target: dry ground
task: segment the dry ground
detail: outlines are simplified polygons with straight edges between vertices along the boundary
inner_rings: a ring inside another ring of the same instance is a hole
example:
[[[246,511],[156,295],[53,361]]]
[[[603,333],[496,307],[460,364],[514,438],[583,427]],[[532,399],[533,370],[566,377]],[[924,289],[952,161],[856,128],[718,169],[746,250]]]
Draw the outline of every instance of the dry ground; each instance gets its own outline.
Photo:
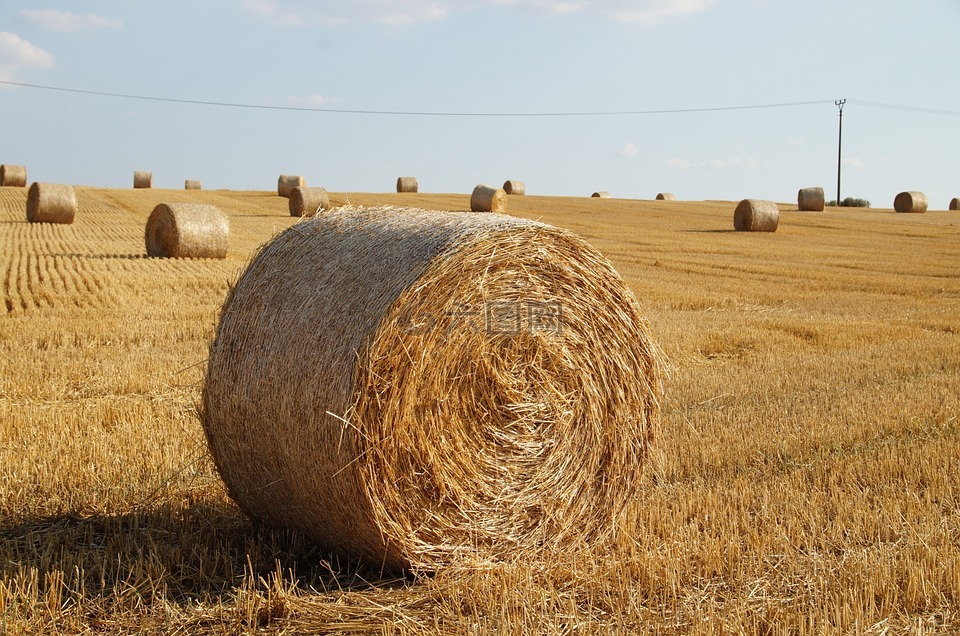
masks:
[[[897,215],[888,210],[837,209],[806,214],[784,204],[776,234],[734,233],[731,202],[666,202],[534,197],[510,197],[511,213],[570,228],[607,254],[635,291],[672,366],[655,452],[645,468],[645,486],[632,511],[633,537],[606,555],[554,555],[540,564],[515,563],[484,571],[446,571],[416,580],[384,581],[355,564],[330,562],[296,537],[251,526],[227,497],[208,456],[196,412],[206,352],[224,294],[257,245],[292,223],[285,200],[267,192],[78,189],[79,213],[71,226],[27,225],[24,189],[0,188],[0,633],[591,633],[951,633],[960,626],[960,212]],[[147,259],[143,247],[143,224],[155,203],[185,200],[215,203],[232,217],[231,251],[225,262]],[[334,204],[410,204],[428,208],[466,209],[468,195],[331,194]]]

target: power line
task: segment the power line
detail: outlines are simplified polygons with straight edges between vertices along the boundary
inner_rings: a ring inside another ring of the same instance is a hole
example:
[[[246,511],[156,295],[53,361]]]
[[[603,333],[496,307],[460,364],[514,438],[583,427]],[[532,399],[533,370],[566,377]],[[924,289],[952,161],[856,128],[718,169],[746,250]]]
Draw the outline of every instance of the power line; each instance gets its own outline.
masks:
[[[908,112],[914,112],[954,116],[960,116],[960,111],[955,111],[903,105],[890,104],[886,103],[852,99],[850,103],[869,107],[903,111]]]
[[[0,80],[0,84],[29,88],[106,97],[182,104],[265,110],[311,112],[336,114],[409,116],[432,117],[592,117],[697,113],[794,107],[832,103],[833,100],[821,100],[781,103],[715,107],[619,111],[547,112],[454,112],[371,110],[266,105],[232,102],[187,99],[129,94],[50,86]]]

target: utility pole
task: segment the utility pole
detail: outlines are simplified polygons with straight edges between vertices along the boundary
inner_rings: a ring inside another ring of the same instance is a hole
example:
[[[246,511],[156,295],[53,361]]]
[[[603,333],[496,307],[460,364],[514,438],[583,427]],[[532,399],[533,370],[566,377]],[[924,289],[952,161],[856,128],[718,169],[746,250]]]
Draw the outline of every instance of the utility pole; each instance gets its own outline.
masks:
[[[835,105],[839,108],[839,122],[838,145],[838,156],[837,179],[837,189],[836,204],[839,208],[841,204],[841,188],[842,144],[842,122],[843,108],[846,102],[846,98],[835,101]]]

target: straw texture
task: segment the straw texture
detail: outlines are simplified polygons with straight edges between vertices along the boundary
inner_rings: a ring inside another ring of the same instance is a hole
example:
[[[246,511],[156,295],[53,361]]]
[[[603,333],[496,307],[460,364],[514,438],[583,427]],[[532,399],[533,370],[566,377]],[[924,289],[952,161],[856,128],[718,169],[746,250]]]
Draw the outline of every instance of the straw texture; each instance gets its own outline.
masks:
[[[291,190],[288,204],[290,215],[298,217],[308,216],[313,216],[322,210],[327,210],[331,208],[327,191],[321,187],[296,187]]]
[[[202,190],[202,185],[201,181],[197,180],[185,180],[185,187],[184,185],[185,190]]]
[[[282,197],[289,197],[294,187],[305,187],[305,181],[304,177],[297,175],[280,175],[278,178],[278,195]]]
[[[960,198],[953,198],[950,202],[949,206],[949,210],[953,211],[958,210],[960,210]]]
[[[595,192],[590,196],[593,198],[612,198],[612,197],[610,193],[606,191],[597,191],[599,192]]]
[[[202,400],[202,419],[212,455],[231,495],[252,518],[303,531],[318,547],[392,570],[433,570],[447,564],[533,557],[548,547],[571,550],[610,538],[627,503],[639,494],[641,467],[650,441],[661,392],[659,354],[634,296],[604,256],[567,231],[505,215],[385,208],[341,209],[297,223],[260,250],[228,296],[211,349]]]
[[[899,213],[926,213],[928,206],[928,201],[926,196],[923,192],[909,191],[899,193],[895,198],[894,205],[895,211]]]
[[[502,212],[506,211],[506,199],[507,195],[504,189],[491,187],[486,185],[480,184],[475,187],[471,195],[470,203],[472,212]]]
[[[767,232],[775,232],[778,226],[779,218],[779,209],[776,202],[751,199],[744,199],[738,204],[734,214],[734,228],[738,231]]]
[[[224,259],[227,255],[229,235],[229,220],[220,209],[212,205],[193,203],[158,204],[153,210],[146,224],[145,237],[147,255],[153,257]]]
[[[676,201],[676,196],[671,193],[657,193],[655,200],[670,201]]]
[[[507,195],[516,195],[521,196],[526,194],[526,187],[524,182],[517,180],[507,180],[503,185],[503,189]]]
[[[419,185],[416,177],[398,177],[396,187],[398,193],[417,193]]]
[[[825,207],[825,195],[822,187],[810,187],[808,188],[803,188],[798,191],[798,211],[824,211]]]
[[[26,207],[27,222],[39,223],[73,224],[77,208],[77,201],[74,189],[71,185],[33,182],[28,192]]]
[[[136,189],[147,189],[152,188],[152,173],[144,171],[134,171],[133,187]]]
[[[0,186],[7,187],[26,187],[27,183],[27,172],[25,166],[2,164],[0,167]]]

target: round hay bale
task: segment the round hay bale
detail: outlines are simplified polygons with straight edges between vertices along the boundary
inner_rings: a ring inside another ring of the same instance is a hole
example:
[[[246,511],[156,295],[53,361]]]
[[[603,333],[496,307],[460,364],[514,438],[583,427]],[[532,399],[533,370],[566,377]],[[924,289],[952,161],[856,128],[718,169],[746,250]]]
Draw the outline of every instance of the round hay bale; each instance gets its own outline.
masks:
[[[522,181],[516,180],[506,180],[503,186],[503,189],[507,195],[516,195],[520,196],[525,195],[526,189],[525,185]]]
[[[605,191],[596,191],[598,192],[594,192],[591,196],[593,198],[612,198],[611,194],[609,192]]]
[[[26,187],[27,183],[27,172],[25,166],[2,164],[0,167],[0,186],[7,187]]]
[[[297,175],[280,175],[278,179],[278,195],[282,197],[289,197],[293,188],[298,187],[305,187],[305,181],[304,177]]]
[[[640,494],[640,473],[651,439],[661,393],[660,356],[635,297],[609,262],[586,242],[565,230],[506,215],[379,208],[341,209],[300,222],[261,248],[226,299],[210,353],[202,399],[202,420],[212,456],[232,497],[253,519],[300,530],[320,548],[390,570],[432,570],[451,563],[534,557],[552,548],[571,552],[611,538],[629,502]]]
[[[396,187],[398,193],[418,193],[418,181],[416,177],[398,177]]]
[[[33,223],[47,223],[72,224],[77,210],[77,201],[74,189],[71,185],[34,182],[29,188],[26,207],[26,213],[27,221]]]
[[[185,190],[202,190],[202,185],[201,181],[197,180],[185,180],[185,187],[184,185]]]
[[[734,214],[734,226],[736,231],[769,232],[775,232],[778,226],[779,216],[779,209],[777,204],[772,201],[745,199],[738,204]]]
[[[825,195],[822,187],[809,187],[798,190],[798,211],[824,211],[825,207]]]
[[[470,201],[471,211],[476,212],[504,212],[506,209],[506,199],[507,195],[504,189],[500,188],[495,188],[481,184],[475,187],[472,193]]]
[[[671,193],[657,193],[655,200],[668,201],[676,201],[676,196]]]
[[[289,207],[290,215],[298,217],[306,216],[308,217],[313,216],[322,210],[330,210],[330,204],[327,191],[321,187],[296,187],[291,190],[289,198]]]
[[[194,203],[161,203],[154,208],[146,224],[145,241],[148,256],[154,257],[223,259],[227,256],[229,235],[229,220],[221,210],[214,205]]]
[[[136,189],[147,189],[152,188],[152,173],[144,171],[135,171],[134,174],[133,187]]]
[[[928,201],[926,196],[923,192],[909,191],[899,193],[895,198],[894,205],[895,211],[899,213],[926,213],[928,206]]]
[[[949,210],[953,211],[960,210],[960,198],[953,198],[950,202],[949,206]]]

